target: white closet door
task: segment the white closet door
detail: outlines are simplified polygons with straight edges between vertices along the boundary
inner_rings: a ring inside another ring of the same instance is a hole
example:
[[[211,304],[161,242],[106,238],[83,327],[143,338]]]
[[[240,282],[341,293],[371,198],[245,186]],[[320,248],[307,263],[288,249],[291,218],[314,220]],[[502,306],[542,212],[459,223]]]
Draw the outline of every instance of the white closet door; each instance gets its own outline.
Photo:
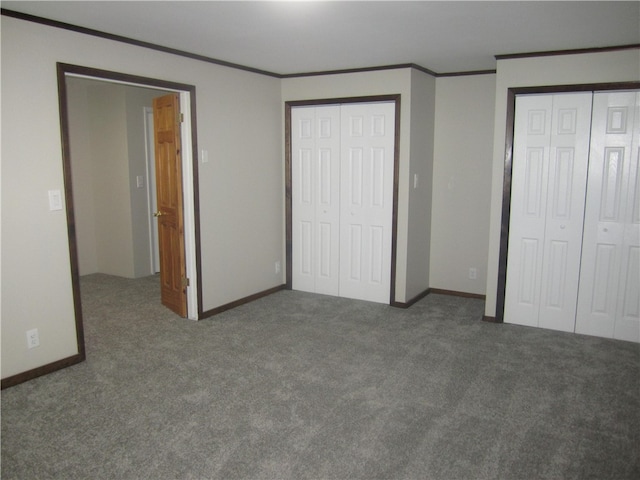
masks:
[[[589,171],[588,195],[585,216],[585,227],[576,330],[580,333],[640,342],[640,236],[639,143],[640,129],[639,108],[640,95],[636,92],[614,92],[594,94],[593,127]]]
[[[393,193],[395,122],[395,103],[376,103],[372,104],[351,104],[341,105],[341,198],[340,231],[340,296],[383,303],[390,303],[390,281]]]
[[[506,287],[505,299],[504,322],[530,326],[538,326],[539,298],[546,213],[548,172],[552,108],[552,96],[527,96],[516,98],[512,168],[512,179]]]
[[[292,280],[293,289],[333,295],[339,294],[339,226],[340,202],[340,106],[294,107],[291,112],[292,131],[291,135],[292,147]]]
[[[586,188],[589,157],[589,144],[591,125],[592,93],[574,94],[554,95],[551,131],[547,209],[546,213],[544,251],[540,298],[539,327],[573,332],[575,327],[576,306],[578,290]]]
[[[585,194],[592,94],[539,95],[517,97],[516,101],[508,258],[504,322],[569,331],[574,331]]]

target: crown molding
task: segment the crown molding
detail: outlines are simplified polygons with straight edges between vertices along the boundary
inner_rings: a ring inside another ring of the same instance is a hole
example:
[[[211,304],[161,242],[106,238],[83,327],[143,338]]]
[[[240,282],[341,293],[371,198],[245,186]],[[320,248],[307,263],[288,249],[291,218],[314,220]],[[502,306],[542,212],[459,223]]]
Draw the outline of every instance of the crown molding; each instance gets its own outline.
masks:
[[[500,60],[524,58],[567,55],[595,53],[633,49],[640,49],[640,44],[632,44],[628,45],[601,47],[577,49],[561,50],[536,52],[494,55],[496,60]]]

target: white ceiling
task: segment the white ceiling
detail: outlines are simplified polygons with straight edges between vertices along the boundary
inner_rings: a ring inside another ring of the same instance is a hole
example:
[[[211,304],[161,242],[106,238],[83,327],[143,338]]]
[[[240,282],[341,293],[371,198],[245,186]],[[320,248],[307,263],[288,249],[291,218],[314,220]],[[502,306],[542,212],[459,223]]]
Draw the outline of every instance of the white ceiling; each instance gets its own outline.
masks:
[[[496,69],[495,55],[640,44],[640,2],[586,1],[485,2],[481,1],[327,1],[323,2],[297,1],[276,2],[268,1],[123,1],[109,2],[87,1],[1,1],[2,8],[64,22],[279,74],[289,74],[382,66],[412,63],[438,73],[445,73]]]

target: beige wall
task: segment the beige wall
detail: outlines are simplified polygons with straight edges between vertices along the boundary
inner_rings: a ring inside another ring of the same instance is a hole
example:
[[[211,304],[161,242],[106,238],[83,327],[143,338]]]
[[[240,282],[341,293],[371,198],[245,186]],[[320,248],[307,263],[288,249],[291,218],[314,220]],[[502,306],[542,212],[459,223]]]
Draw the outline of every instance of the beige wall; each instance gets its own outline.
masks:
[[[410,162],[408,183],[407,242],[405,257],[402,261],[406,266],[405,301],[410,301],[430,287],[430,252],[432,216],[432,200],[434,152],[434,132],[436,89],[436,78],[412,68],[411,75],[410,150]],[[417,174],[417,183],[414,184],[414,179]]]
[[[74,214],[76,222],[76,234],[79,270],[80,275],[84,275],[98,272],[98,261],[96,231],[96,214],[94,202],[94,174],[92,157],[89,103],[87,88],[88,81],[71,78],[67,80],[68,115],[70,131],[70,145],[74,202]]]
[[[196,85],[198,146],[209,151],[209,163],[199,165],[203,308],[207,310],[281,284],[284,278],[274,272],[274,261],[283,259],[283,202],[281,101],[279,80],[263,76],[2,16],[1,21],[2,121],[2,283],[1,287],[2,377],[12,376],[68,357],[77,353],[65,211],[49,211],[47,189],[64,190],[63,180],[56,69],[56,61]],[[26,347],[26,329],[39,328],[40,346],[29,351]]]
[[[486,270],[487,266],[492,165],[493,157],[493,128],[495,101],[495,74],[453,77],[440,77],[436,81],[435,132],[435,144],[433,180],[433,206],[432,221],[430,286],[434,288],[485,295],[486,289]],[[469,268],[477,268],[477,280],[469,279]]]
[[[145,89],[128,86],[123,88],[125,93],[128,157],[128,183],[130,194],[130,209],[132,248],[133,257],[132,274],[135,279],[152,273],[151,256],[151,237],[149,225],[150,213],[148,188],[150,179],[148,177],[145,138],[144,107],[152,108],[154,98],[169,93],[158,90]],[[142,176],[143,184],[142,188],[137,188],[137,176]],[[156,227],[155,218],[152,227]]]
[[[132,278],[136,278],[151,274],[148,187],[143,108],[152,106],[152,99],[167,92],[105,82],[99,82],[83,78],[69,77],[67,81],[71,159],[72,163],[76,231],[80,276],[97,272]],[[144,179],[144,188],[137,188],[136,178],[140,174]]]
[[[491,199],[490,208],[491,213],[490,222],[488,262],[487,271],[487,297],[485,311],[486,316],[496,316],[498,268],[501,220],[506,127],[507,92],[509,88],[531,86],[584,84],[635,81],[640,80],[640,49],[631,49],[618,51],[503,60],[498,61],[496,83]]]
[[[96,248],[98,259],[98,271],[103,273],[133,278],[133,253],[131,221],[131,201],[129,185],[129,166],[127,137],[126,104],[124,93],[117,85],[104,84],[91,87],[89,97],[89,107],[91,143],[91,160],[93,164],[93,191],[94,199]]]

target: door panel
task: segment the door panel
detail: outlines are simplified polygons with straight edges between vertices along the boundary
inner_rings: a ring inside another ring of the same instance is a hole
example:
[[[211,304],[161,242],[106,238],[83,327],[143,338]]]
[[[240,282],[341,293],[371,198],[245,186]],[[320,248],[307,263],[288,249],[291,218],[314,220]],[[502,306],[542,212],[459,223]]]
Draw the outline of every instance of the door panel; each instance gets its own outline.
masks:
[[[574,332],[580,265],[585,197],[589,156],[589,144],[591,125],[592,93],[574,94],[554,95],[553,100],[549,163],[548,199],[544,235],[544,247],[539,319],[538,325],[542,327],[570,332]]]
[[[340,283],[340,296],[384,303],[389,303],[390,286],[391,244],[395,126],[395,105],[391,103],[343,105],[341,110],[342,142],[341,204],[340,225],[341,238],[340,245],[341,268]]]
[[[542,327],[573,332],[575,321],[575,307],[578,290],[578,278],[587,168],[592,94],[588,93],[517,97],[516,103],[509,245],[504,322]]]
[[[638,116],[640,95],[636,92],[620,92],[616,93],[598,93],[594,94],[593,127],[590,158],[588,193],[585,215],[585,226],[576,329],[580,333],[636,341],[640,341],[640,298],[638,291],[640,265],[638,255],[640,244],[640,223],[638,219],[638,141],[640,126]]]
[[[339,187],[340,181],[339,158],[340,152],[339,105],[326,107],[305,107],[293,108],[291,112],[292,136],[292,280],[293,288],[297,290],[327,294],[338,295],[339,269]]]
[[[505,299],[504,322],[530,326],[538,326],[540,287],[546,213],[549,146],[551,134],[552,96],[533,96],[531,97],[517,97],[516,104],[513,155],[511,203],[511,211],[509,231],[509,250],[507,262],[507,275]]]
[[[179,94],[170,94],[153,99],[156,178],[158,232],[160,257],[161,298],[163,304],[181,316],[185,318],[187,313],[186,294],[186,285],[182,284],[186,276],[183,211],[180,124],[179,117],[180,113]]]
[[[391,230],[392,224],[395,121],[395,103],[378,103],[374,104],[342,105],[293,108],[291,112],[292,132],[292,281],[294,289],[388,303],[390,292],[391,258]]]

